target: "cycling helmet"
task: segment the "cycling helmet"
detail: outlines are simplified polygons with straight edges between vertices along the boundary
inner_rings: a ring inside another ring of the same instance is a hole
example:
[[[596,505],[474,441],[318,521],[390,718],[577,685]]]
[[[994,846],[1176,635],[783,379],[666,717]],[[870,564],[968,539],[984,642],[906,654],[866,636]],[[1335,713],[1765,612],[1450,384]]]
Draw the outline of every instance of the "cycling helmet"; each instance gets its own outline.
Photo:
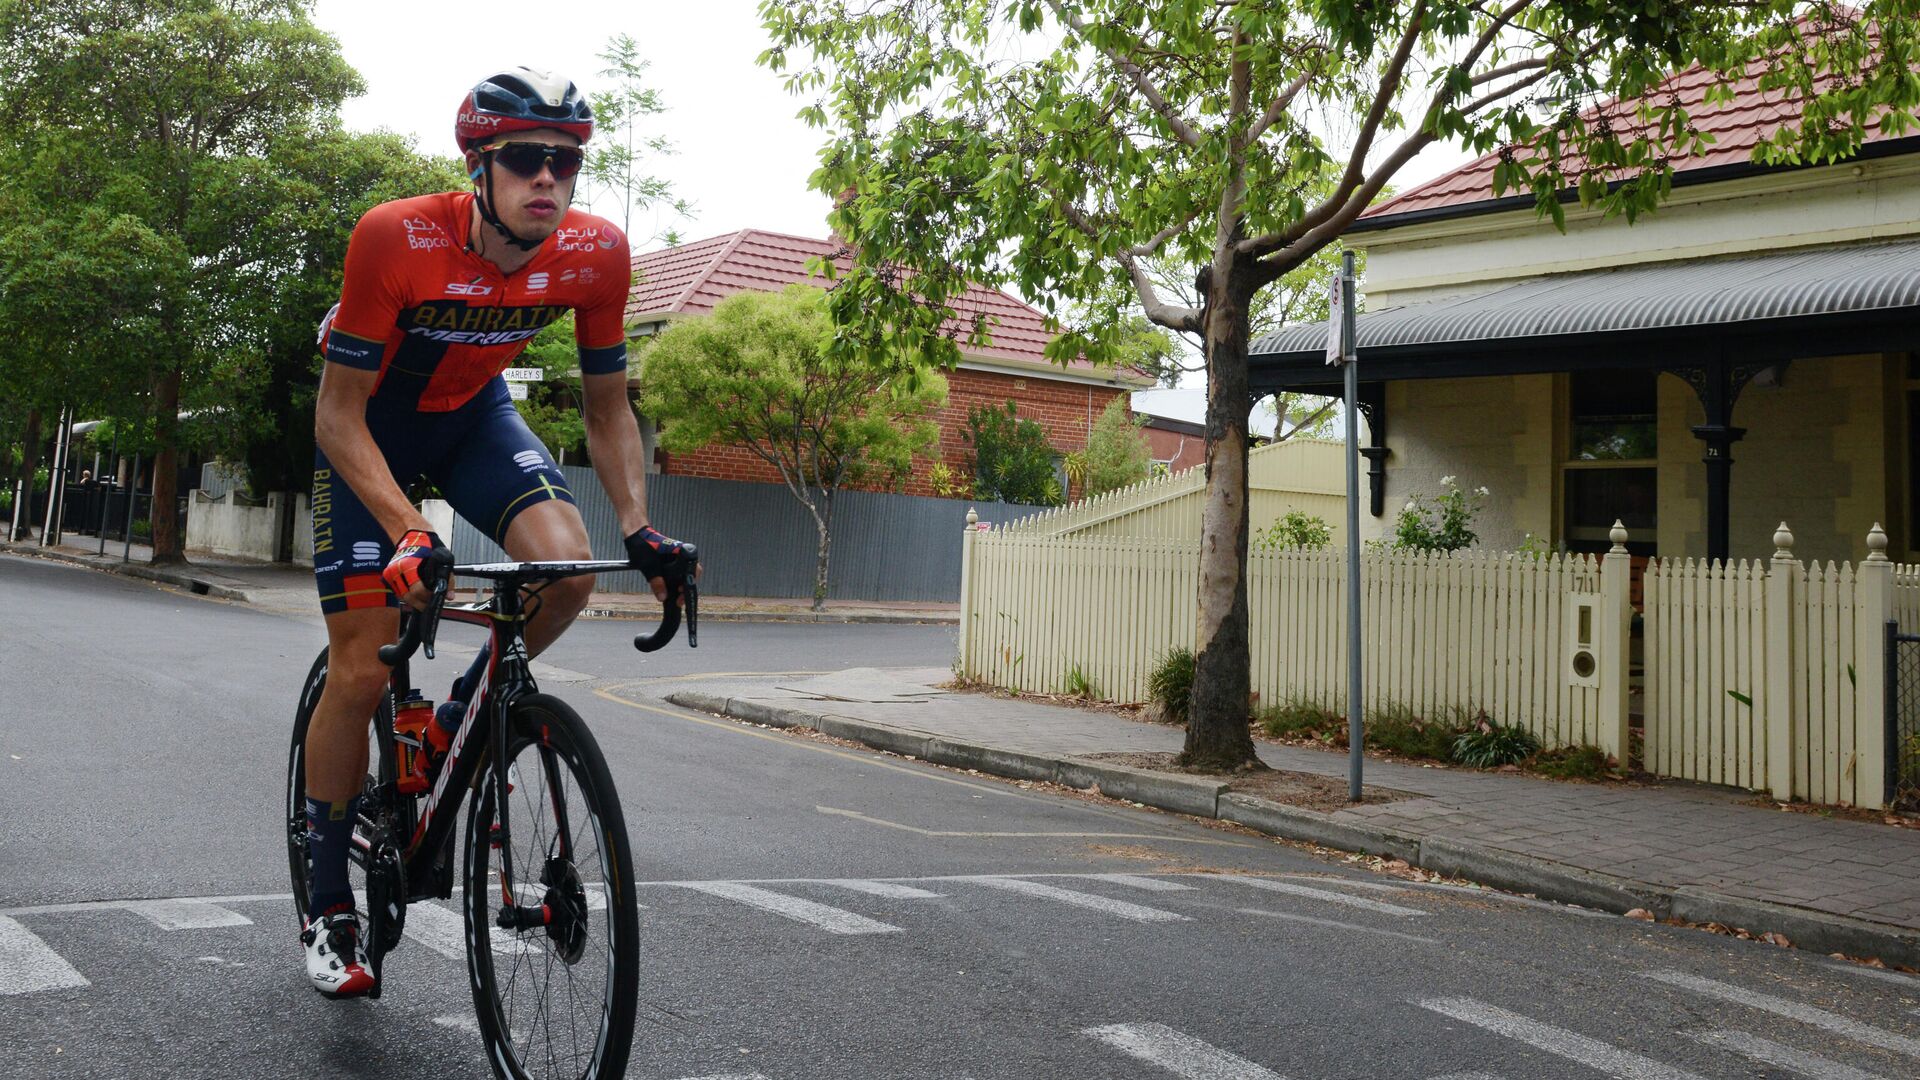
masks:
[[[514,131],[549,128],[575,135],[583,144],[590,140],[593,129],[592,111],[585,97],[570,80],[522,66],[491,75],[474,86],[463,100],[456,119],[456,140],[462,152],[489,138]]]
[[[571,80],[522,66],[493,74],[473,87],[463,101],[456,118],[456,140],[463,152],[472,150],[488,140],[507,133],[537,129],[554,129],[573,135],[584,145],[591,138],[593,123],[591,107]],[[486,154],[469,175],[481,188],[475,194],[482,219],[509,244],[526,251],[538,247],[542,240],[530,240],[514,234],[498,216],[493,205],[493,177]]]

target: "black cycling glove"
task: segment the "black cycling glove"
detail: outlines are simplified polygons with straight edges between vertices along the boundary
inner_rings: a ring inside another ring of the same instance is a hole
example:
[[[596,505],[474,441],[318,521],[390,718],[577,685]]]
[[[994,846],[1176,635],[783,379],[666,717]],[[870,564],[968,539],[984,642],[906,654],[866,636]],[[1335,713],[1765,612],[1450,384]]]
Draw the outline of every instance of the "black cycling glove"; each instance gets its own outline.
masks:
[[[670,538],[648,524],[625,538],[625,544],[631,565],[650,579],[671,577],[683,579],[692,571],[691,561],[684,557],[692,546]]]

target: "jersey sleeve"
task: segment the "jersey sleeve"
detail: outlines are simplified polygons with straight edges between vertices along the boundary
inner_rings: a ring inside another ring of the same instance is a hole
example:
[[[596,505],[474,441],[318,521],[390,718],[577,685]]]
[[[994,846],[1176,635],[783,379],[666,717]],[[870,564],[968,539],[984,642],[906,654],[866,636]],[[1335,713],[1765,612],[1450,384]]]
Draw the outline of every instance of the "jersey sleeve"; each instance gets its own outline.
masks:
[[[582,374],[593,375],[621,373],[627,371],[627,339],[625,323],[625,309],[630,290],[631,268],[627,238],[609,224],[601,232],[601,236],[610,236],[615,242],[596,251],[592,265],[596,273],[595,292],[576,312],[576,338]]]
[[[386,341],[406,300],[395,270],[405,252],[402,219],[388,203],[368,211],[356,225],[349,240],[341,300],[328,328],[326,356],[329,361],[367,370],[380,369]]]

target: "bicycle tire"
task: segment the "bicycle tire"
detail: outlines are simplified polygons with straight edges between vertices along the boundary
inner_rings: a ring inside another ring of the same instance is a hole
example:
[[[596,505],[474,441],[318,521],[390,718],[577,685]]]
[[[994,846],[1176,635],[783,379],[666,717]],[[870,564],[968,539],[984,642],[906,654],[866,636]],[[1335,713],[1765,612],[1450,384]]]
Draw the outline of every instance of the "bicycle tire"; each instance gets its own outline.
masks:
[[[310,890],[310,870],[307,858],[304,771],[304,746],[310,721],[324,686],[329,650],[323,646],[303,683],[294,720],[288,766],[288,794],[285,806],[294,912],[301,928],[307,923],[307,900]],[[392,725],[392,696],[385,692],[373,720]],[[369,789],[378,781],[379,757],[376,747],[370,747],[369,772],[366,785]],[[350,861],[349,872],[356,890],[365,890],[364,874]]]
[[[498,1080],[532,1080],[558,1076],[589,1080],[611,1080],[624,1075],[638,1007],[638,915],[625,822],[604,757],[581,717],[562,701],[537,692],[515,701],[509,709],[506,748],[493,748],[488,769],[479,777],[468,815],[463,899],[470,978],[479,1026]],[[515,932],[494,924],[502,903],[491,865],[497,783],[492,769],[506,767],[512,787],[508,817],[511,848],[548,853],[535,864],[518,850],[500,852],[503,861],[511,858],[521,903],[541,903],[578,912],[545,926]],[[597,1024],[583,1050],[578,997],[603,964]],[[574,849],[562,867],[551,855],[560,836],[553,792],[561,792]],[[551,1008],[553,992],[564,984],[569,1012],[564,1042]],[[567,982],[554,981],[556,961]],[[592,894],[598,891],[602,906],[592,909]],[[569,1062],[561,1067],[556,1050]]]

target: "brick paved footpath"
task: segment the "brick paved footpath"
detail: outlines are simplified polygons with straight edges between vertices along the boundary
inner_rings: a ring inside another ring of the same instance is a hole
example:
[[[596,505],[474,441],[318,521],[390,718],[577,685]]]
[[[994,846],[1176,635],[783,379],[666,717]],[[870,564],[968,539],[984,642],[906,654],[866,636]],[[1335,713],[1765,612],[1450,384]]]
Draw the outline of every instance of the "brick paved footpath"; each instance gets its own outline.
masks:
[[[1519,775],[1420,766],[1367,760],[1366,784],[1411,793],[1414,798],[1336,811],[1333,820],[1384,828],[1419,838],[1467,843],[1657,886],[1702,889],[1726,896],[1808,910],[1920,931],[1920,831],[1755,805],[1755,794],[1691,783],[1593,784],[1555,781]],[[944,669],[881,672],[906,700],[821,700],[833,686],[811,683],[808,694],[779,689],[779,680],[679,681],[657,692],[696,690],[821,711],[965,741],[1047,755],[1076,755],[1120,751],[1179,751],[1182,731],[1090,710],[970,693],[942,693],[933,688],[951,677]],[[1259,756],[1271,767],[1345,778],[1346,753],[1258,743]]]

